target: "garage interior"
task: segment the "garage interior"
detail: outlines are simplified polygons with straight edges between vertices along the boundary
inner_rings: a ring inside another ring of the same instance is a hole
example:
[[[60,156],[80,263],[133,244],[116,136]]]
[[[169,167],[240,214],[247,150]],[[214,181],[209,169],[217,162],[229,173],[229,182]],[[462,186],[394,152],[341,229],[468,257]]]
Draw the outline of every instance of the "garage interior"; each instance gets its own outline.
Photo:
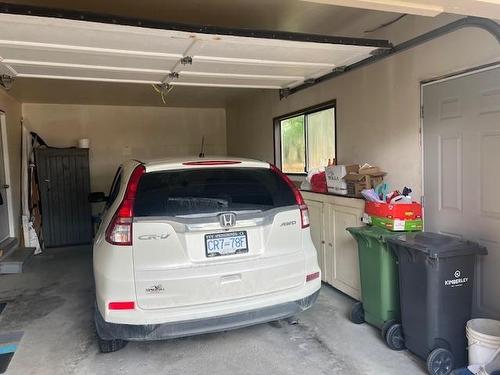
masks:
[[[13,0],[0,4],[0,109],[2,113],[0,191],[5,209],[0,217],[4,230],[0,235],[0,280],[0,352],[7,374],[69,374],[204,373],[208,370],[217,374],[426,374],[425,363],[407,351],[391,351],[380,338],[380,332],[368,324],[356,325],[348,319],[354,302],[362,299],[357,244],[345,228],[361,225],[365,200],[303,190],[311,219],[311,235],[318,252],[323,284],[317,303],[294,321],[280,321],[237,330],[158,342],[132,342],[118,353],[100,355],[95,342],[91,238],[74,241],[64,238],[50,246],[48,234],[39,238],[40,248],[34,247],[25,228],[34,212],[23,193],[29,168],[22,156],[30,133],[36,133],[49,147],[78,150],[79,141],[88,142],[88,191],[75,193],[67,202],[92,192],[109,192],[116,170],[125,161],[187,156],[214,155],[259,159],[288,169],[281,155],[280,123],[294,116],[307,116],[319,110],[333,110],[334,146],[319,163],[324,166],[334,158],[338,165],[369,164],[383,168],[385,181],[394,188],[411,187],[413,199],[424,204],[425,229],[474,241],[488,248],[488,256],[478,258],[472,316],[500,319],[500,238],[498,232],[500,209],[498,163],[500,138],[500,3],[486,0],[379,1],[343,0],[232,0],[106,1]],[[300,173],[290,170],[289,177],[299,186],[306,180],[306,169],[319,167],[306,158]],[[88,215],[95,219],[104,205],[93,203]],[[439,139],[439,145],[432,149],[433,139]]]

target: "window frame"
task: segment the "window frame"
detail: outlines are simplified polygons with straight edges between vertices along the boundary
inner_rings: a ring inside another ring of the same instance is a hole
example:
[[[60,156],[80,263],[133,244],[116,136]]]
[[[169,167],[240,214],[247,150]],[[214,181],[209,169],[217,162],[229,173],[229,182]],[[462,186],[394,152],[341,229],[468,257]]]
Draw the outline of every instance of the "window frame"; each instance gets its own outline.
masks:
[[[336,99],[328,101],[299,110],[295,111],[273,118],[273,140],[274,164],[282,170],[282,156],[281,133],[281,122],[291,118],[303,115],[304,117],[304,132],[305,162],[305,166],[307,169],[308,160],[307,147],[307,116],[324,110],[334,108],[334,135],[335,139],[334,143],[335,151],[335,158],[338,162],[337,133],[337,103]],[[308,175],[306,171],[298,173],[285,173],[290,176],[303,176]]]

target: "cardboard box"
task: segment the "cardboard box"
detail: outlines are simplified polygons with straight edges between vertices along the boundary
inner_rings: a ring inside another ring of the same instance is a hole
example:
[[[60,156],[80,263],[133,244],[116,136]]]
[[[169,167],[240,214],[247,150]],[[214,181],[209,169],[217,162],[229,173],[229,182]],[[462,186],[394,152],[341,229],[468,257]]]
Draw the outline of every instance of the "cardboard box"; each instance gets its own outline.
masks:
[[[375,166],[371,166],[366,164],[359,168],[359,169],[358,173],[361,174],[372,175],[377,174],[381,172],[380,168]]]
[[[328,191],[332,193],[344,195],[348,194],[347,189],[347,185],[343,178],[348,174],[353,173],[357,173],[359,169],[359,165],[338,165],[334,166],[329,166],[325,167],[325,173]]]
[[[365,204],[365,213],[373,217],[373,216],[390,219],[411,220],[415,220],[422,219],[422,206],[417,202],[402,204],[394,204],[375,202],[368,202],[368,200]]]
[[[361,197],[361,190],[373,188],[383,182],[383,176],[387,173],[379,171],[373,174],[367,175],[369,174],[352,173],[348,174],[343,178],[346,182],[347,188],[347,194],[352,196]]]
[[[392,231],[396,232],[403,231],[423,231],[423,219],[409,220],[391,219],[373,216],[371,216],[364,212],[362,220],[366,224],[376,226]]]

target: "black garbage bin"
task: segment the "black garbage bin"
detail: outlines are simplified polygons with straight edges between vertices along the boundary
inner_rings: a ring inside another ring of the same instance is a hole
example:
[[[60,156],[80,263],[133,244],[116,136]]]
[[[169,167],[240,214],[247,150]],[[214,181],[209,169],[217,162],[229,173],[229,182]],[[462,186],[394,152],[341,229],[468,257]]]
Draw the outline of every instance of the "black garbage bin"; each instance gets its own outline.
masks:
[[[487,254],[486,249],[476,243],[434,233],[422,232],[424,233],[410,233],[387,239],[390,248],[398,257],[402,327],[405,344],[408,350],[427,361],[427,368],[431,375],[447,375],[455,368],[465,366],[467,362],[465,329],[466,323],[471,317],[474,276],[475,256],[479,254]]]

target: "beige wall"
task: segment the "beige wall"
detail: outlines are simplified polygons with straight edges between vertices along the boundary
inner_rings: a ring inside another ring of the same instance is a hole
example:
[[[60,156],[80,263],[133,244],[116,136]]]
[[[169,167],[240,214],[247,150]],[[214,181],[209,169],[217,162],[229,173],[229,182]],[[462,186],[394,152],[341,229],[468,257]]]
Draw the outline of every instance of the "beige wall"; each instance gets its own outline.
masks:
[[[226,108],[228,153],[232,155],[251,157],[266,160],[273,160],[273,130],[272,118],[332,99],[337,99],[337,126],[338,162],[343,164],[368,162],[380,166],[388,172],[388,180],[394,188],[401,188],[405,185],[413,188],[415,197],[419,197],[421,189],[421,153],[419,131],[420,81],[427,79],[500,60],[500,47],[496,39],[486,32],[478,29],[463,29],[415,48],[307,89],[280,101],[276,91],[261,91],[232,103]]]
[[[5,92],[4,90],[0,89],[0,110],[6,114],[7,132],[7,144],[9,156],[9,167],[10,171],[14,219],[15,217],[14,228],[15,234],[19,236],[20,230],[21,200],[21,137],[22,133],[21,116],[21,104]]]
[[[23,104],[24,125],[29,129],[38,133],[51,147],[68,147],[75,146],[80,138],[90,138],[91,183],[93,191],[107,191],[117,168],[124,160],[135,159],[139,160],[184,155],[195,155],[199,153],[202,135],[205,135],[205,153],[226,155],[226,145],[225,110],[216,108],[181,108],[78,105],[34,104]]]

